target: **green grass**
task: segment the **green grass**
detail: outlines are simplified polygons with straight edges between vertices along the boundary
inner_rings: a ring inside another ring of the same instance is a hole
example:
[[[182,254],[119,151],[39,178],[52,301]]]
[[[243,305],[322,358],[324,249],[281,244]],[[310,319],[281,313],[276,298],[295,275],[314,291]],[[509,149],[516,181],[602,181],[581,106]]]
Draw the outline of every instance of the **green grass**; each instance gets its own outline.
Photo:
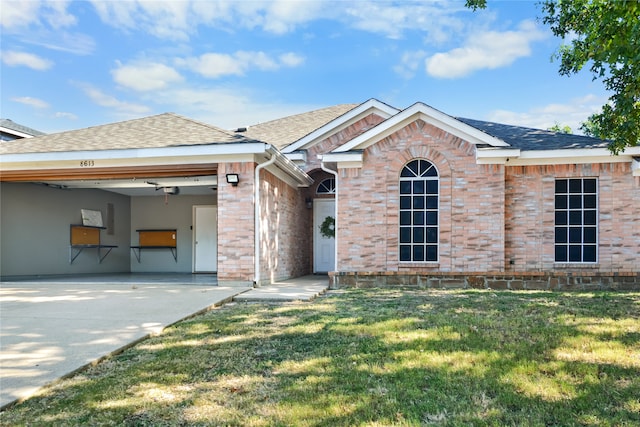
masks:
[[[278,304],[231,304],[179,324],[102,363],[44,390],[41,394],[0,414],[2,425],[84,425],[151,426],[204,425],[271,426],[512,426],[609,426],[640,425],[640,293],[562,293],[538,292],[444,291],[405,289],[355,289],[330,293],[310,303]]]

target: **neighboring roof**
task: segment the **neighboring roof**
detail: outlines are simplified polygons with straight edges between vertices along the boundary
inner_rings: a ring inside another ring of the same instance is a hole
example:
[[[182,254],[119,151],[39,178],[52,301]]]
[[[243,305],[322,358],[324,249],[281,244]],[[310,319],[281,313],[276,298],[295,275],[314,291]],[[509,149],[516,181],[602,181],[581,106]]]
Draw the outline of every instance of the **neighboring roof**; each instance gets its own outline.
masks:
[[[157,148],[225,143],[249,142],[253,141],[244,136],[228,131],[172,113],[165,113],[148,117],[58,133],[26,139],[3,142],[0,146],[0,154],[59,152],[146,148]]]
[[[341,104],[333,106],[286,117],[255,125],[249,127],[243,132],[239,134],[249,138],[259,140],[271,144],[280,149],[302,138],[358,106],[358,104]]]
[[[599,148],[606,148],[608,145],[608,141],[586,136],[562,133],[545,130],[529,128],[483,121],[458,117],[456,119],[505,142],[512,147],[526,151],[549,150],[574,149]]]
[[[9,119],[4,119],[0,119],[0,127],[3,132],[8,133],[12,133],[11,131],[17,132],[19,134],[25,134],[28,136],[38,136],[45,135],[45,133],[31,128],[17,123]],[[23,137],[23,135],[17,135]]]

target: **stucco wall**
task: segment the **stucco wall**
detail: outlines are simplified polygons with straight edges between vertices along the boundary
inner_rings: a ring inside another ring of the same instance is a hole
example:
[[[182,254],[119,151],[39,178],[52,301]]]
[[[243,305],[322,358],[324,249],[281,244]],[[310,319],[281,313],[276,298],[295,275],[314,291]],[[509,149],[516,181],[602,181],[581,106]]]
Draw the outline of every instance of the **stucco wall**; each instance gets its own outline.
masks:
[[[419,120],[366,149],[362,168],[340,169],[338,201],[339,205],[338,238],[339,252],[338,271],[364,271],[447,272],[500,271],[504,269],[504,167],[476,165],[473,145]],[[439,246],[439,263],[399,263],[398,248],[399,178],[401,170],[408,161],[418,158],[429,160],[437,167],[440,179]]]
[[[516,271],[571,271],[584,274],[618,272],[640,272],[640,179],[632,177],[629,163],[610,163],[606,164],[562,165],[513,167],[506,168],[506,252],[507,268]],[[555,264],[554,259],[554,211],[555,179],[568,177],[598,178],[599,232],[598,264]]]
[[[130,237],[131,245],[137,245],[139,240],[137,229],[177,229],[177,263],[169,249],[152,249],[142,250],[140,263],[132,253],[130,259],[130,266],[131,272],[168,272],[191,273],[193,269],[193,251],[192,206],[197,205],[216,205],[216,196],[212,192],[212,196],[207,196],[169,195],[166,199],[164,195],[154,196],[131,197],[131,228]]]
[[[37,275],[129,272],[129,265],[130,206],[129,197],[99,190],[79,189],[67,190],[57,189],[35,184],[17,183],[0,183],[1,218],[0,229],[1,234],[0,273],[3,277],[25,275]],[[107,205],[110,203],[114,206],[114,234],[110,236],[105,229],[101,231],[102,244],[118,245],[100,264],[97,259],[96,249],[86,249],[74,260],[73,264],[69,264],[70,224],[81,224],[81,209],[101,210],[105,224],[107,220]]]

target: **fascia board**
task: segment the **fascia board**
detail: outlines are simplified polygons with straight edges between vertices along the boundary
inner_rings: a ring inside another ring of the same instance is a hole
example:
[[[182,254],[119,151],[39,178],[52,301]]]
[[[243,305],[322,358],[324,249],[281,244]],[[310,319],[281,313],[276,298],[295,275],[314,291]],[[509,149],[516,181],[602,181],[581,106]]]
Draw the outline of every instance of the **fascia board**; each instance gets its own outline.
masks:
[[[376,113],[386,119],[396,114],[400,111],[375,99],[371,99],[335,119],[313,132],[302,138],[296,142],[284,148],[283,153],[287,154],[305,147],[316,141],[321,140],[332,134],[340,131],[366,116],[372,113]]]
[[[497,148],[491,148],[487,149],[477,149],[476,154],[476,164],[504,164],[510,160],[508,159],[516,158],[520,156],[521,150],[516,148],[507,149]]]
[[[332,152],[320,156],[323,164],[331,163],[335,163],[337,168],[361,168],[363,164],[363,152],[338,153]]]
[[[294,162],[299,162],[306,163],[307,159],[307,155],[306,151],[295,151],[297,152],[288,153],[284,154],[288,159]]]
[[[473,127],[422,103],[417,103],[412,106],[390,118],[384,122],[355,138],[333,151],[336,152],[343,152],[358,149],[363,149],[388,136],[412,122],[418,119],[422,120],[456,136],[475,144],[487,144],[497,147],[510,147],[507,143],[497,138],[491,136]]]
[[[0,132],[16,136],[23,138],[30,138],[34,137],[33,135],[19,131],[1,126],[0,127]]]
[[[313,183],[313,179],[292,161],[274,147],[270,145],[269,152],[276,157],[276,161],[271,165],[270,165],[265,168],[292,186],[307,187]]]
[[[95,162],[99,161],[103,167],[116,166],[142,163],[147,164],[155,162],[184,163],[186,159],[195,159],[197,163],[217,162],[246,161],[248,157],[266,152],[268,145],[264,143],[227,143],[205,145],[153,148],[83,151],[3,154],[0,158],[0,168],[14,170],[22,165],[28,164],[32,167],[40,164],[55,167],[61,167],[65,164],[72,164],[66,167],[78,167],[78,161],[91,160]]]

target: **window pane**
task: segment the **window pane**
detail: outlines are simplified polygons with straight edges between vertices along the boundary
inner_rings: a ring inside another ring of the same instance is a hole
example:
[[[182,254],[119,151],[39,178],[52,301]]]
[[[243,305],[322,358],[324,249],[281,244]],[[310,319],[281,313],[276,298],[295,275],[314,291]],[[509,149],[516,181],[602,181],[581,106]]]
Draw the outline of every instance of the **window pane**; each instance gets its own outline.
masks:
[[[437,246],[435,245],[427,245],[427,248],[426,261],[437,261]]]
[[[595,225],[596,223],[596,211],[594,210],[592,211],[584,211],[584,219],[583,223],[586,225]]]
[[[567,180],[565,179],[557,179],[555,185],[555,192],[558,193],[567,193]]]
[[[415,245],[417,246],[413,246],[413,261],[417,261],[417,262],[421,261],[425,261],[425,255],[424,246],[422,245]]]
[[[438,223],[438,216],[437,212],[433,212],[429,211],[431,212],[427,212],[427,225],[437,225]]]
[[[568,261],[567,252],[567,247],[563,245],[557,245],[555,248],[555,261],[558,262],[566,262]]]
[[[415,180],[417,181],[413,181],[413,194],[424,194],[425,187],[424,185],[424,181],[422,180]]]
[[[582,228],[578,227],[573,227],[575,228],[569,228],[569,243],[582,243]]]
[[[583,262],[596,262],[596,245],[585,245],[583,249]]]
[[[400,225],[411,225],[411,212],[409,211],[401,211],[400,214]]]
[[[569,198],[569,209],[578,209],[582,208],[582,196],[580,195],[570,195]]]
[[[409,227],[401,227],[400,230],[400,242],[403,243],[411,243],[411,228]]]
[[[572,225],[581,225],[582,223],[582,212],[580,211],[570,211],[569,214],[569,223]]]
[[[567,243],[568,241],[568,229],[565,227],[556,227],[555,234],[555,243]]]
[[[569,262],[582,262],[582,246],[580,245],[570,245],[569,248]]]
[[[435,227],[427,227],[427,231],[426,240],[427,243],[437,243],[438,233],[438,229]]]
[[[567,216],[568,218],[567,211],[557,211],[555,214],[555,224],[558,225],[565,225],[568,223]]]
[[[419,166],[419,176],[424,176],[428,169],[432,167],[431,163],[421,160]]]
[[[413,243],[424,243],[425,241],[425,237],[424,228],[420,227],[415,227],[413,230]]]
[[[428,180],[427,182],[426,180],[427,186],[427,194],[438,194],[438,181],[434,180]]]
[[[411,194],[411,181],[400,181],[400,193],[403,194]]]
[[[596,193],[596,179],[584,179],[584,184],[583,182],[584,189],[584,193]]]
[[[411,261],[411,246],[409,245],[401,245],[400,248],[400,261]]]
[[[425,212],[421,211],[417,212],[413,212],[413,225],[424,225],[425,223]]]
[[[425,205],[425,200],[424,196],[414,196],[413,199],[413,208],[416,209],[424,209]]]
[[[581,193],[582,191],[582,179],[570,179],[569,182],[569,193]]]
[[[568,199],[566,195],[556,195],[555,200],[555,208],[558,209],[567,209],[568,205],[567,199],[568,201]]]
[[[585,195],[584,198],[584,208],[592,208],[592,209],[596,208],[596,195]]]
[[[438,207],[438,197],[436,196],[427,196],[426,207],[428,209],[437,209]]]
[[[585,227],[584,230],[584,243],[596,243],[596,235],[597,235],[595,227]]]
[[[435,166],[431,165],[431,167],[429,168],[424,176],[427,177],[434,177],[438,176],[437,170],[436,170]]]
[[[411,197],[409,196],[401,196],[400,199],[400,209],[410,209],[411,207]]]

